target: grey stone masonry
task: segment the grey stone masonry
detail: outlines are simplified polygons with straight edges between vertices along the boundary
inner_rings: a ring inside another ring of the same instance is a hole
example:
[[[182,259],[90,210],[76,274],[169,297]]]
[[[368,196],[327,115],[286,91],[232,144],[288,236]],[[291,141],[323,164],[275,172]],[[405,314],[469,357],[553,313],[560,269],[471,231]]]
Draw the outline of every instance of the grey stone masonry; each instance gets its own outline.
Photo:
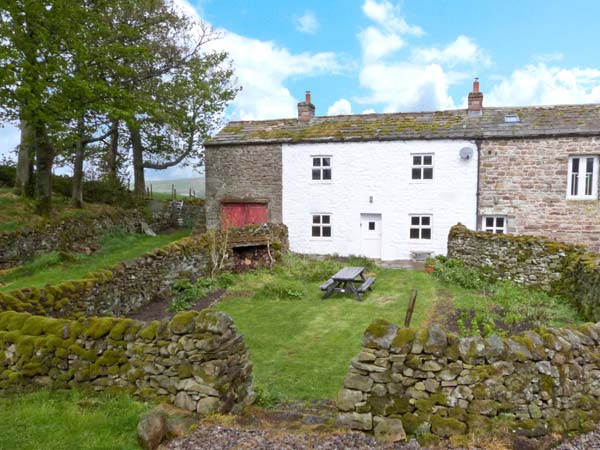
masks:
[[[208,229],[218,228],[220,224],[221,208],[224,201],[246,202],[259,201],[264,201],[268,204],[269,222],[274,223],[282,223],[282,149],[280,144],[272,145],[207,146],[205,155],[206,173],[206,220]]]
[[[479,215],[504,215],[507,219],[508,233],[550,237],[561,242],[582,244],[594,251],[600,251],[600,202],[597,198],[589,200],[572,200],[567,198],[568,164],[569,156],[582,155],[600,155],[600,137],[554,137],[541,139],[484,140],[480,145],[480,192]]]
[[[401,328],[384,320],[372,322],[364,334],[362,350],[352,361],[337,401],[339,425],[366,431],[396,430],[394,440],[403,438],[403,433],[436,439],[468,434],[486,434],[495,426],[507,427],[512,433],[532,437],[578,430],[594,425],[600,416],[600,366],[597,359],[600,342],[600,323],[592,323],[570,328],[542,328],[503,338],[496,335],[460,338],[436,325],[420,330]]]

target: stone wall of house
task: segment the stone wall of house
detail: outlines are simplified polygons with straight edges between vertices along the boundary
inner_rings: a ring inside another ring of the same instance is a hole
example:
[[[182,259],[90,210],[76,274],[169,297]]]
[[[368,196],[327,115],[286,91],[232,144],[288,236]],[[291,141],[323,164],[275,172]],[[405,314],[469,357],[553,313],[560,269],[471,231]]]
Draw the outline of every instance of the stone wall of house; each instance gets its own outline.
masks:
[[[451,228],[448,239],[448,257],[462,260],[466,265],[480,269],[482,274],[491,279],[507,279],[519,284],[536,288],[562,296],[575,305],[587,320],[600,321],[600,255],[586,251],[585,247],[579,245],[565,244],[541,237],[527,236],[503,235],[472,231],[461,225]]]
[[[212,263],[211,254],[221,254],[219,250],[215,253],[210,248],[224,248],[224,270],[241,271],[271,266],[287,248],[287,228],[282,224],[266,224],[232,229],[225,232],[210,232],[200,235],[182,239],[150,252],[132,261],[121,263],[112,268],[88,274],[84,279],[64,282],[39,288],[28,288],[0,294],[0,311],[16,311],[48,316],[73,319],[83,316],[123,316],[136,311],[148,303],[172,297],[171,287],[175,279],[182,278],[196,279],[208,273]]]
[[[423,436],[431,440],[470,433],[483,434],[498,426],[507,427],[514,432],[528,437],[592,428],[600,417],[600,323],[583,325],[577,328],[542,328],[506,338],[496,336],[459,338],[436,325],[420,330],[400,328],[382,319],[370,325],[363,337],[363,349],[353,360],[337,400],[339,424],[355,429],[375,432],[375,436],[402,436],[402,429],[409,434]]]
[[[272,145],[207,146],[205,151],[206,181],[206,222],[209,229],[219,228],[222,202],[265,202],[268,206],[269,221],[273,223],[282,223],[282,150],[279,144]]]
[[[542,139],[483,140],[480,146],[480,182],[479,215],[504,215],[507,219],[509,233],[545,236],[562,242],[583,244],[594,251],[600,251],[600,200],[567,200],[568,159],[570,155],[600,155],[600,137],[549,137]]]
[[[178,314],[169,321],[140,322],[129,319],[101,318],[83,318],[75,321],[35,316],[26,313],[8,312],[0,313],[0,391],[18,389],[32,385],[53,388],[89,388],[97,391],[126,392],[141,398],[173,403],[182,408],[204,414],[235,411],[253,400],[251,366],[247,349],[230,317],[220,312],[206,310],[201,312],[191,311]]]

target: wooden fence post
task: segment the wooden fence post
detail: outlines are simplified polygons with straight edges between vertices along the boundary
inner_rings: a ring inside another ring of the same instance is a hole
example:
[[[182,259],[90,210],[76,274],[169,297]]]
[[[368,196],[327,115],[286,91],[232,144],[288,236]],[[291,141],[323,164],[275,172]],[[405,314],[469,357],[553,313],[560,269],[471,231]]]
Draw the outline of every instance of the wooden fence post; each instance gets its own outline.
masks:
[[[416,290],[418,289],[413,289],[411,295],[406,313],[404,324],[404,327],[407,328],[410,326],[410,322],[411,322],[414,309],[418,291]]]

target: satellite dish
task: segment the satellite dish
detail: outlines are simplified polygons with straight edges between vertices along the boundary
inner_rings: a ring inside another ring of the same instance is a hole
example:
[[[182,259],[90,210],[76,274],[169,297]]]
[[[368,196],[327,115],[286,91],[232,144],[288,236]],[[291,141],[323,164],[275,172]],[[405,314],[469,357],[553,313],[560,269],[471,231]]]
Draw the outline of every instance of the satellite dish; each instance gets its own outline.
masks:
[[[462,149],[461,147],[459,154],[460,154],[460,158],[464,160],[468,160],[472,158],[473,154],[473,149],[469,147],[463,147]]]

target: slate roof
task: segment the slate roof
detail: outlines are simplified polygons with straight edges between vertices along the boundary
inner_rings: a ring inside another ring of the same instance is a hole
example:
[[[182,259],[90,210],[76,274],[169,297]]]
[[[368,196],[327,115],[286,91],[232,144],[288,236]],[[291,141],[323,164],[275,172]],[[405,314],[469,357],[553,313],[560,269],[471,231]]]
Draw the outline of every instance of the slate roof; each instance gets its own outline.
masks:
[[[549,137],[583,135],[600,135],[600,104],[521,107],[484,107],[483,115],[468,117],[466,109],[429,112],[331,116],[314,117],[310,122],[303,122],[293,119],[231,122],[204,145],[218,145],[315,142],[344,142],[378,140],[447,139],[468,139],[534,137]],[[516,115],[520,118],[518,123],[505,123],[506,115]]]

